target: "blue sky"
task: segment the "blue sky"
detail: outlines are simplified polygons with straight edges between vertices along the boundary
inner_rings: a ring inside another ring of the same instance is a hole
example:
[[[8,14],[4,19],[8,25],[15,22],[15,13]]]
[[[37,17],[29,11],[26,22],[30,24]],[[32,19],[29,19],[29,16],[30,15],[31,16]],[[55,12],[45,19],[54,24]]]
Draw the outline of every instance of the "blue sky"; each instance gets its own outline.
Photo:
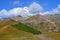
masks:
[[[9,10],[13,8],[20,7],[29,6],[32,2],[36,2],[40,4],[44,9],[44,11],[48,11],[52,10],[52,9],[57,7],[58,5],[59,3],[60,5],[60,0],[0,0],[0,10],[4,9]],[[20,1],[20,4],[18,5],[14,5],[13,2],[15,1]]]
[[[60,13],[60,0],[0,0],[0,18],[5,18],[5,17],[8,17],[12,15],[23,15],[23,16],[26,16],[26,15],[33,15],[31,14],[32,13],[35,11],[36,13],[39,12],[40,9],[40,14],[49,14],[50,13],[50,14],[55,14],[56,12],[58,14]],[[38,10],[34,10],[34,8]],[[43,11],[43,13],[41,13],[41,11]],[[33,10],[31,11],[31,10]],[[31,13],[30,12],[31,11]],[[43,9],[43,10],[42,10]],[[33,12],[32,12],[33,11]]]

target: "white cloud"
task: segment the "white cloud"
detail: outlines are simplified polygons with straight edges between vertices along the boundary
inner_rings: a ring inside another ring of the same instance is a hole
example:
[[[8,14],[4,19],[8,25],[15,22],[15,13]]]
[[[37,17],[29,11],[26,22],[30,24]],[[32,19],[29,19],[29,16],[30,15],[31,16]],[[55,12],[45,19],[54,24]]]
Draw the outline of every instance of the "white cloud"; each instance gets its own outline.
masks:
[[[60,14],[60,5],[59,3],[58,8],[57,6],[54,10],[53,8],[52,11],[50,11],[44,12],[45,15],[50,14]]]
[[[29,9],[30,13],[34,13],[33,14],[42,12],[43,10],[43,9],[38,3],[34,2],[29,6]]]
[[[51,12],[47,11],[39,14],[44,15],[46,15],[51,14],[49,13]]]
[[[26,12],[24,13],[29,12],[28,7],[25,7],[22,9]]]
[[[19,14],[22,9],[23,8],[14,8],[10,10],[9,9],[9,14],[13,16],[15,16],[19,15]]]
[[[43,3],[44,6],[48,6],[48,3]]]
[[[42,12],[43,8],[38,4],[34,2],[35,3],[32,3],[29,7],[25,7],[21,8],[22,7],[18,8],[14,8],[8,11],[4,10],[6,11],[1,10],[5,13],[3,15],[15,16],[20,15],[24,17],[25,17],[29,16],[34,15],[33,12],[37,14],[38,13]],[[1,13],[2,15],[2,12]]]
[[[42,14],[40,15],[51,14],[60,13],[60,3],[57,8],[56,8],[51,11],[43,12],[43,7],[40,6],[42,5],[40,5],[35,2],[33,2],[29,7],[25,7],[21,8],[22,7],[18,8],[14,8],[8,11],[4,9],[0,11],[0,16],[15,16],[20,15],[20,16],[25,17],[37,14],[38,13]],[[17,2],[13,3],[15,4],[16,3],[17,5]],[[20,3],[20,2],[19,1],[19,3]],[[2,17],[0,17],[0,18],[1,18]]]
[[[60,8],[60,4],[59,3],[58,8]]]
[[[14,8],[8,11],[4,9],[0,11],[0,19],[2,15],[3,16],[9,16],[7,17],[12,16],[16,16],[21,15],[19,16],[26,17],[31,15],[33,15],[29,13],[28,7],[24,7],[22,8]]]
[[[7,10],[4,9],[0,11],[0,16],[9,16],[9,14]]]
[[[58,7],[52,10],[54,13],[59,14],[60,12],[60,5],[59,3]]]
[[[19,5],[20,3],[20,1],[14,1],[13,4],[15,5]]]
[[[11,9],[8,11],[4,9],[0,11],[0,16],[15,16],[20,15],[24,17],[30,16],[35,14],[34,13],[36,13],[36,14],[42,12],[43,10],[43,9],[38,3],[34,2],[28,7],[26,7],[20,8],[22,7],[18,8],[15,8]],[[14,1],[14,3],[15,5],[20,4],[20,1]]]
[[[4,9],[0,11],[0,16],[14,16],[20,15],[24,17],[30,16],[35,14],[40,13],[41,15],[50,14],[60,13],[60,3],[57,8],[56,8],[51,11],[43,12],[43,7],[40,6],[42,5],[40,5],[35,2],[33,3],[28,7],[26,7],[20,8],[22,7],[18,8],[14,8],[8,11]],[[16,3],[17,3],[17,2],[16,1]],[[1,18],[2,17],[0,17],[0,18]]]
[[[14,8],[10,10],[9,11],[10,15],[13,16],[21,15],[21,16],[25,17],[30,15],[28,8],[29,7],[25,7],[21,8]]]

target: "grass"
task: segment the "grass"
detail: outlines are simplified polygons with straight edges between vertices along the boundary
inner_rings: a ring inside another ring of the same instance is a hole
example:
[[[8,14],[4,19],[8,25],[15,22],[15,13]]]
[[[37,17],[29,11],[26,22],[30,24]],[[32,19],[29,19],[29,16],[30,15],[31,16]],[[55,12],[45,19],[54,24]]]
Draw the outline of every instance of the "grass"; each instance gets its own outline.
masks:
[[[6,27],[8,25],[8,27],[0,31],[0,40],[40,40],[41,39],[35,36],[33,34],[40,34],[41,32],[29,27],[29,26],[27,26],[26,24],[23,24],[23,23],[18,23],[17,25],[16,22],[13,21],[11,20],[6,20],[4,21],[4,20],[2,20],[0,21],[0,26],[1,28]],[[26,36],[30,38],[20,38]],[[13,25],[13,27],[11,25]],[[20,29],[18,30],[18,29]],[[32,34],[32,33],[34,33]],[[15,24],[16,24],[16,25]]]
[[[45,33],[45,36],[52,38],[56,40],[60,40],[60,33],[52,32],[47,32],[49,33]]]
[[[7,25],[13,25],[17,23],[11,20],[0,20],[0,28],[1,28]]]
[[[35,34],[41,34],[41,32],[34,29],[25,24],[21,23],[19,23],[13,26],[14,27],[18,29],[21,30],[28,32]]]
[[[11,40],[9,39],[14,38],[16,40],[15,38],[19,38],[22,39],[19,37],[26,36],[31,36],[32,34],[33,33],[29,33],[21,30],[18,30],[10,26],[10,27],[5,28],[4,30],[0,31],[0,40],[9,40],[7,39]]]
[[[35,36],[31,33],[20,30],[17,29],[13,27],[9,26],[8,27],[1,31],[0,32],[0,40],[39,40],[41,39]],[[23,37],[28,37],[26,38],[21,38]]]

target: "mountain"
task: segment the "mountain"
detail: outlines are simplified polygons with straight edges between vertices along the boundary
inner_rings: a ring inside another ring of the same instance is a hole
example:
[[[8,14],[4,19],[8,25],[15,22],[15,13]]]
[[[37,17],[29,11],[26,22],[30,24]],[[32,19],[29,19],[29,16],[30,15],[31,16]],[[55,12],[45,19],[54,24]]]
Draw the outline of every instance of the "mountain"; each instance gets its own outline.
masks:
[[[0,40],[39,40],[41,39],[37,39],[39,38],[35,36],[31,33],[20,30],[18,30],[15,28],[8,25],[6,26],[5,26],[1,29],[0,30]]]
[[[39,14],[32,16],[24,21],[24,22],[33,28],[42,32],[43,33],[48,32],[52,31],[50,32],[55,31],[56,27],[56,24],[52,21],[48,19],[43,16],[42,16]]]
[[[4,27],[4,26],[8,25],[12,26],[10,25],[15,25],[17,23],[9,19],[0,19],[0,28]]]
[[[50,14],[49,15],[45,15],[43,16],[53,21],[60,21],[60,14]]]
[[[18,23],[18,24],[12,26],[20,30],[22,30],[28,32],[35,34],[41,34],[41,32],[36,30],[37,29],[34,29],[27,25],[22,23]]]
[[[22,20],[22,22],[28,18],[29,18],[29,16],[25,17],[21,16],[22,15],[18,15],[16,16],[12,16],[8,19],[10,19],[21,22]]]
[[[47,18],[39,14],[33,16],[31,16],[29,18],[22,20],[20,17],[22,16],[15,17],[14,20],[10,18],[10,19],[0,19],[0,40],[50,40],[51,37],[53,38],[51,40],[55,39],[58,40],[59,38],[56,38],[56,36],[59,37],[60,34],[58,32],[57,35],[56,35],[56,33],[57,31],[56,31],[57,26],[56,24],[55,21],[52,20]],[[15,18],[20,19],[16,21]],[[52,35],[54,36],[52,37]],[[19,18],[18,18],[19,17]],[[55,36],[56,35],[56,36]],[[58,35],[58,36],[57,35]],[[49,37],[49,38],[48,38]]]
[[[4,19],[4,20],[0,20],[0,40],[40,40],[40,38],[38,38],[37,36],[35,36],[35,34],[41,34],[41,32],[36,30],[35,29],[31,28],[25,24],[19,22],[16,22],[16,21],[9,19],[8,20],[7,19]],[[16,26],[16,25],[18,25]],[[36,33],[34,34],[34,33]],[[19,27],[19,28],[18,28]]]
[[[26,24],[32,28],[42,32],[43,33],[42,31],[47,32],[54,32],[52,31],[57,32],[59,32],[59,28],[58,30],[56,23],[53,21],[47,18],[46,17],[39,14],[37,14],[33,16],[30,16],[26,18],[23,17],[18,15],[19,16],[14,16],[10,18],[10,19],[14,20],[18,22],[20,22],[24,24]]]
[[[60,14],[52,14],[54,15],[51,14],[49,15],[45,15],[44,17],[48,19],[53,21],[53,23],[54,21],[57,26],[57,30],[58,29],[60,33]]]
[[[19,22],[13,20],[9,20],[5,19],[7,20],[2,20],[0,21],[1,25],[0,23],[0,29],[3,28],[3,27],[8,25],[13,27],[17,29],[25,31],[30,32],[34,34],[40,34],[41,32],[34,29],[30,27],[26,24]],[[33,31],[34,31],[35,32],[33,32]]]

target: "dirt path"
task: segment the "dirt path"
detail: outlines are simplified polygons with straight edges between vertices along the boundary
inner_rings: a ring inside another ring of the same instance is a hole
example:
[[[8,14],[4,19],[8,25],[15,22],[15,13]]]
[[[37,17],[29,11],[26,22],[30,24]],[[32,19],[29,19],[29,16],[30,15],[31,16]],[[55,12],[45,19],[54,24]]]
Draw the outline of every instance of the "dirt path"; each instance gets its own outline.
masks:
[[[35,35],[38,37],[42,39],[43,40],[55,40],[53,38],[49,38],[47,37],[42,34],[40,35]]]

